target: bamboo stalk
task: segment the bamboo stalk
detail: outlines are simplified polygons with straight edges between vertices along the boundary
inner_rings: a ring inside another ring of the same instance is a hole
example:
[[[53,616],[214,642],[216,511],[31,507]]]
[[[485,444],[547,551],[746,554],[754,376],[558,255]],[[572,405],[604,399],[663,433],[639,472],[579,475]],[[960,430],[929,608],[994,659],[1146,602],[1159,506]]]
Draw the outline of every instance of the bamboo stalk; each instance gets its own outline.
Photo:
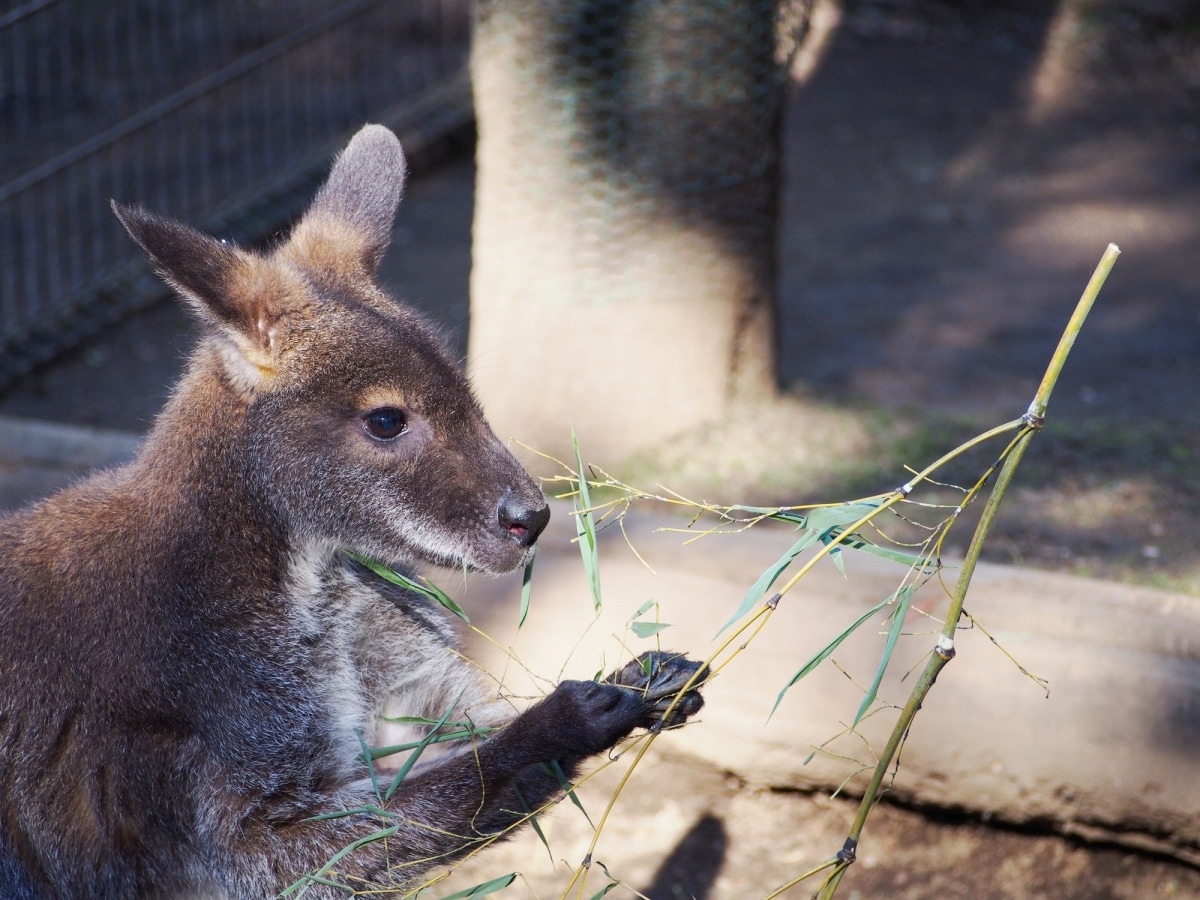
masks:
[[[1080,298],[1051,359],[1038,389],[1023,420],[1023,426],[1007,452],[967,551],[951,600],[945,623],[931,656],[900,714],[883,753],[879,759],[835,866],[815,895],[822,900],[833,897],[845,873],[854,862],[857,848],[868,817],[882,795],[884,782],[917,713],[941,671],[955,655],[954,635],[965,603],[966,594],[987,536],[1017,468],[1032,437],[1043,425],[1050,397],[1077,337],[1120,251],[1115,244],[1109,244]]]

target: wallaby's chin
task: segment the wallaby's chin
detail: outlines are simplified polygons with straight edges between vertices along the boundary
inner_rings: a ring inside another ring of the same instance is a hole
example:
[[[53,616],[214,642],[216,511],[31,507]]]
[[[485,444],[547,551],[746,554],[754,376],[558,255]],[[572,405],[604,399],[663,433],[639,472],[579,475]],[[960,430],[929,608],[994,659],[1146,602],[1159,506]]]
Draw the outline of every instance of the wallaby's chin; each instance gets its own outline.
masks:
[[[467,525],[445,522],[435,525],[427,523],[420,527],[413,527],[408,519],[394,523],[396,531],[424,562],[448,568],[481,572],[496,575],[505,574],[528,565],[535,555],[537,542],[550,519],[550,510],[540,492],[528,491],[522,495],[511,489],[491,513],[481,517],[477,516]]]
[[[439,552],[420,551],[420,556],[423,562],[449,569],[464,570],[492,575],[503,575],[525,567],[532,561],[536,553],[536,544],[523,547],[511,542],[512,546],[506,547],[502,544],[490,552],[473,552],[448,554]]]
[[[527,544],[505,535],[492,535],[487,539],[461,543],[455,542],[430,542],[407,540],[396,546],[385,548],[375,545],[368,550],[353,543],[342,546],[354,556],[376,561],[396,570],[404,570],[418,564],[425,564],[459,572],[468,571],[491,575],[503,575],[527,566],[534,558],[537,548],[536,543]]]

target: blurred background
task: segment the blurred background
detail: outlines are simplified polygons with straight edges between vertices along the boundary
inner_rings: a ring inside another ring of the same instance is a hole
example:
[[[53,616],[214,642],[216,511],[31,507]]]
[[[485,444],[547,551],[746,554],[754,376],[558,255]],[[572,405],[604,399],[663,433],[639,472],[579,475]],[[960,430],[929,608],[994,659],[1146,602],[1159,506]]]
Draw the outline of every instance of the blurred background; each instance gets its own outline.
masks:
[[[304,207],[340,145],[365,121],[384,121],[402,136],[414,171],[381,280],[444,325],[501,436],[561,455],[573,426],[590,459],[629,480],[660,482],[723,502],[813,502],[886,489],[960,439],[1024,412],[1065,321],[1107,242],[1124,251],[1068,365],[990,558],[1196,591],[1200,586],[1197,385],[1200,362],[1200,4],[1183,0],[1009,0],[1001,3],[898,0],[674,0],[492,0],[173,2],[142,0],[35,0],[0,5],[0,409],[10,435],[19,418],[144,434],[182,366],[192,339],[191,323],[146,266],[109,211],[108,199],[139,203],[228,239],[268,247]]]

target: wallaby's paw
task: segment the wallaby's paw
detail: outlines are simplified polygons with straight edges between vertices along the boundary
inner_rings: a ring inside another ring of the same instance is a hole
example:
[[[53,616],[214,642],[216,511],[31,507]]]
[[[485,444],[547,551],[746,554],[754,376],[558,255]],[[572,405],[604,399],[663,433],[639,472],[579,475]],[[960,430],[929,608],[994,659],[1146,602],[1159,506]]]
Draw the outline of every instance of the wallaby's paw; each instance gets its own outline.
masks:
[[[539,711],[545,724],[553,729],[553,736],[547,735],[542,746],[559,744],[554,756],[588,756],[608,750],[642,723],[645,710],[640,695],[625,688],[604,682],[584,681],[564,681],[559,684],[553,693],[531,711]]]
[[[635,690],[642,701],[643,714],[637,725],[655,730],[681,725],[703,707],[704,700],[698,690],[710,674],[702,662],[688,659],[682,654],[665,651],[647,651],[607,677],[607,682]],[[676,697],[690,680],[693,685],[676,701]]]

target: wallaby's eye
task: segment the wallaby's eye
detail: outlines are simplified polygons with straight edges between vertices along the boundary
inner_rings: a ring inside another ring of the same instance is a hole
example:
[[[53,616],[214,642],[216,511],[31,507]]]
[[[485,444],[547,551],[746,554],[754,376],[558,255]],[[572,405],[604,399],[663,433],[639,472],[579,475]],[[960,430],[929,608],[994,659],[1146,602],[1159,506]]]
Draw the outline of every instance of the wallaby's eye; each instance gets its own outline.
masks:
[[[381,441],[391,441],[403,434],[407,431],[407,416],[403,410],[392,407],[384,407],[372,411],[364,415],[362,420],[365,429],[371,437]]]

